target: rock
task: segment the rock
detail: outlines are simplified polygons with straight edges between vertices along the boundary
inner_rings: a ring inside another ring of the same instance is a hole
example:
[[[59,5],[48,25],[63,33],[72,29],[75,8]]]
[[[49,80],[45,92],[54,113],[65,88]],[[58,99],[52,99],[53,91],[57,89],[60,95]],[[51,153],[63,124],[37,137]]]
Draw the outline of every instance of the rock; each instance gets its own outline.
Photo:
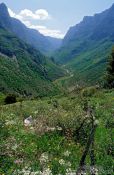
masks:
[[[31,126],[33,121],[32,116],[30,116],[24,120],[24,126]]]

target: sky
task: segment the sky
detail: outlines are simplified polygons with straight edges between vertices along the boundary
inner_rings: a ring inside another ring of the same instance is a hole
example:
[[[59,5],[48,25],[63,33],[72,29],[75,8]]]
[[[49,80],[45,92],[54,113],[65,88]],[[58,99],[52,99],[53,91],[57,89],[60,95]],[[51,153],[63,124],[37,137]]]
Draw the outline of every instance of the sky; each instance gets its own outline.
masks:
[[[85,16],[91,16],[97,13],[99,13],[109,8],[114,2],[114,0],[0,0],[0,3],[4,2],[7,6],[9,10],[10,15],[13,17],[17,18],[23,22],[27,27],[36,29],[37,30],[41,33],[47,36],[50,36],[58,38],[63,38],[64,36],[67,32],[70,27],[75,25],[80,22],[83,18]]]

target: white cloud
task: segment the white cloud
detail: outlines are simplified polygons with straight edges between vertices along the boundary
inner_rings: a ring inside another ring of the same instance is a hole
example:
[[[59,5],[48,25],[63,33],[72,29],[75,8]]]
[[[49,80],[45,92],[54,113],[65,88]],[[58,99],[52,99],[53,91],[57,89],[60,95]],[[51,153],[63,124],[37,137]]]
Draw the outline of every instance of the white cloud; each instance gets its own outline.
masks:
[[[8,11],[11,17],[15,17],[16,14],[9,8],[8,7]]]
[[[60,30],[50,29],[45,26],[42,26],[31,24],[31,20],[42,20],[51,19],[51,18],[47,11],[43,9],[40,9],[34,12],[34,13],[30,10],[26,9],[22,10],[17,14],[15,13],[10,9],[8,9],[10,16],[16,18],[20,20],[28,27],[32,29],[36,29],[37,30],[41,33],[46,36],[49,36],[58,38],[62,38],[64,37],[64,33],[63,35]]]
[[[64,33],[63,35],[60,30],[58,30],[50,29],[45,26],[34,25],[30,25],[29,28],[35,29],[39,31],[41,33],[46,36],[49,36],[59,38],[63,38],[64,37]]]
[[[11,17],[17,17],[19,19],[28,20],[26,19],[39,20],[44,20],[51,19],[51,17],[48,12],[44,9],[39,9],[34,12],[30,11],[32,10],[26,9],[22,10],[17,14],[16,14],[10,9],[8,9],[9,13]]]
[[[14,13],[9,7],[8,9],[8,13],[9,11],[10,16],[18,19],[22,21],[23,22],[24,22],[24,18],[19,14]]]

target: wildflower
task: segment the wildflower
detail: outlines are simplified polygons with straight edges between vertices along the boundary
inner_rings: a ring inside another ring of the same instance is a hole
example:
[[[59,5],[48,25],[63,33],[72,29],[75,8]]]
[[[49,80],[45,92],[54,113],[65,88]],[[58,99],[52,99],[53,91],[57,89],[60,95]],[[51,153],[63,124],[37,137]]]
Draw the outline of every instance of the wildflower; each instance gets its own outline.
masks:
[[[17,159],[19,160],[15,160],[14,163],[17,164],[22,164],[23,163],[23,159]]]
[[[47,127],[47,131],[55,131],[57,129],[54,127]]]
[[[34,114],[38,114],[38,111],[35,111]]]
[[[45,168],[43,172],[39,172],[41,173],[38,175],[53,175],[50,169],[48,167],[46,170]]]
[[[66,169],[67,174],[68,173],[72,171],[71,168],[67,168],[69,169]]]
[[[57,126],[57,130],[60,131],[62,131],[62,128]]]
[[[15,125],[16,124],[14,120],[9,120],[11,121],[7,120],[6,120],[5,124],[6,126],[11,125]]]
[[[48,154],[47,153],[43,153],[40,158],[40,163],[42,164],[48,162],[49,158],[48,159]]]
[[[33,133],[34,131],[34,127],[30,127],[30,129]]]
[[[69,167],[71,167],[71,163],[69,162],[68,162],[65,164]]]
[[[18,145],[16,144],[12,146],[12,150],[16,150],[18,147]]]
[[[94,125],[98,125],[99,124],[99,120],[95,120],[94,123]]]
[[[90,169],[90,173],[93,174],[98,175],[98,169],[94,167],[91,167]]]
[[[59,162],[60,165],[65,165],[65,161],[62,159],[60,159]]]
[[[64,152],[64,156],[68,157],[68,156],[72,153],[67,150],[68,151]]]
[[[69,169],[66,169],[66,175],[76,175],[76,171],[71,170],[71,168],[67,168]]]

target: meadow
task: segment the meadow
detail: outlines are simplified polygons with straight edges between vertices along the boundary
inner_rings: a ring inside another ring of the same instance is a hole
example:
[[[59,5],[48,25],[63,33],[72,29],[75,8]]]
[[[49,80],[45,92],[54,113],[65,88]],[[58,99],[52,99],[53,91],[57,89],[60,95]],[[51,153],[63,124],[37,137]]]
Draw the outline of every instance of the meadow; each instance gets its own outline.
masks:
[[[1,102],[0,111],[0,171],[0,175],[62,175],[90,174],[92,173],[102,175],[113,174],[114,156],[114,146],[113,142],[114,130],[114,90],[105,90],[97,89],[87,88],[79,91],[75,90],[67,94],[63,94],[59,96],[30,100],[21,101],[14,104],[4,105]],[[27,118],[30,122],[26,123]]]

